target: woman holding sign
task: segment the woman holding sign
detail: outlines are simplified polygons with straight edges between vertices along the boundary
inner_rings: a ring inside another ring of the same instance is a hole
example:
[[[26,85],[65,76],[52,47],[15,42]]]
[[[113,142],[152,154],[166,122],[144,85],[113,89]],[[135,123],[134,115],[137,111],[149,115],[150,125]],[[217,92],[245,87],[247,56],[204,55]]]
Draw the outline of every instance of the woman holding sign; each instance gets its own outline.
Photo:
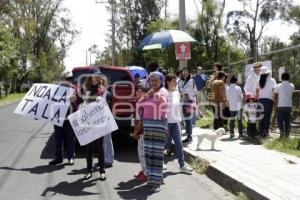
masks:
[[[167,90],[163,86],[164,80],[164,76],[159,72],[152,72],[149,76],[149,81],[151,88],[147,95],[139,100],[138,105],[138,109],[143,109],[142,117],[143,121],[144,141],[144,147],[146,162],[146,166],[148,177],[148,184],[150,187],[150,192],[156,192],[160,191],[160,186],[163,181],[163,153],[166,139],[167,117],[166,108],[167,110],[167,98],[168,94]]]
[[[106,89],[105,88],[103,82],[104,82],[102,78],[101,77],[101,73],[99,69],[97,68],[93,68],[89,70],[89,76],[87,77],[83,87],[83,91],[84,99],[85,103],[91,103],[96,101],[105,94]],[[102,181],[106,180],[105,167],[105,161],[103,145],[103,137],[100,138],[86,145],[86,151],[87,171],[87,175],[86,173],[85,179],[89,179],[92,177],[93,161],[93,153],[95,152],[97,156],[99,161],[99,165],[100,179]]]

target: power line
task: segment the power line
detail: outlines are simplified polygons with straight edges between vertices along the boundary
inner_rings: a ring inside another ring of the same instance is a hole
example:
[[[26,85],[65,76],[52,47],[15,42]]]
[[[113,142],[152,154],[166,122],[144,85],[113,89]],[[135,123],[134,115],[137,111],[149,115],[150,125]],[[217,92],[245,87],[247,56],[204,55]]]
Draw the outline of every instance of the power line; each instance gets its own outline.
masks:
[[[276,54],[291,50],[300,48],[300,44],[293,46],[277,50],[276,50],[269,52],[263,53],[258,55],[258,57],[265,56],[273,54]],[[247,62],[248,61],[253,60],[253,58],[250,58],[236,62],[230,63],[230,65],[234,65]]]

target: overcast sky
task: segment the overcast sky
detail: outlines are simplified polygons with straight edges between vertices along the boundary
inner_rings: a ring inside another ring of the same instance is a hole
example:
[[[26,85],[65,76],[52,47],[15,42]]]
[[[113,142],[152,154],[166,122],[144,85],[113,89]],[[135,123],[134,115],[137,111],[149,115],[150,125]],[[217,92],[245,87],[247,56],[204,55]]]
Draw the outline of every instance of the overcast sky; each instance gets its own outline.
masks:
[[[96,4],[96,0],[65,0],[64,5],[66,7],[70,10],[71,17],[76,29],[77,29],[81,32],[73,45],[68,52],[68,57],[64,60],[68,70],[70,70],[74,67],[80,66],[84,66],[86,61],[85,54],[85,50],[94,44],[98,45],[100,51],[103,50],[106,45],[106,36],[110,29],[109,25],[110,13],[106,11],[105,4]],[[265,35],[275,35],[282,40],[287,41],[289,37],[293,32],[297,31],[297,27],[293,26],[289,26],[278,22],[274,22],[268,26]],[[197,8],[195,2],[200,10],[201,6],[198,0],[186,0],[186,11],[188,19],[195,19],[197,15]],[[178,0],[169,0],[169,5],[168,10],[171,15],[174,19],[178,13]],[[226,8],[225,12],[235,9],[240,7],[240,3],[237,2],[237,0],[226,1]],[[92,56],[92,62],[96,59]]]

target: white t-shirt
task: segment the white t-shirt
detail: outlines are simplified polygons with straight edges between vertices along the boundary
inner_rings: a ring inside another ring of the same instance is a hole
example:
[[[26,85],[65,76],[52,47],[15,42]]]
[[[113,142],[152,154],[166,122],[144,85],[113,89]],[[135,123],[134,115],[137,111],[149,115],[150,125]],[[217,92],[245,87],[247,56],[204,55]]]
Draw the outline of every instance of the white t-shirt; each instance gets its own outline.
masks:
[[[178,91],[176,90],[172,92],[168,92],[168,110],[167,114],[168,118],[168,123],[177,123],[182,121],[180,98],[180,95]]]
[[[244,89],[246,94],[249,94],[256,95],[256,84],[259,79],[259,77],[261,76],[257,75],[253,70],[250,75],[248,77],[245,84]]]
[[[246,113],[248,113],[248,114],[247,118],[250,123],[255,123],[257,120],[257,103],[253,103],[255,102],[251,103],[247,103],[244,108]]]
[[[283,82],[277,85],[274,92],[278,94],[278,107],[292,107],[292,96],[295,89],[294,85],[288,81],[283,81]]]
[[[195,97],[197,93],[197,88],[195,83],[193,79],[191,78],[186,84],[185,81],[181,80],[178,83],[179,92],[183,94],[188,94],[190,99],[193,100],[195,100]]]
[[[226,90],[226,96],[229,102],[229,107],[230,111],[238,111],[242,109],[243,99],[243,93],[240,87],[235,84],[231,84]]]
[[[276,87],[276,82],[274,78],[268,77],[264,88],[260,88],[259,83],[259,79],[257,82],[257,87],[259,90],[259,99],[264,98],[270,99],[272,100],[274,99],[274,95],[273,92]]]

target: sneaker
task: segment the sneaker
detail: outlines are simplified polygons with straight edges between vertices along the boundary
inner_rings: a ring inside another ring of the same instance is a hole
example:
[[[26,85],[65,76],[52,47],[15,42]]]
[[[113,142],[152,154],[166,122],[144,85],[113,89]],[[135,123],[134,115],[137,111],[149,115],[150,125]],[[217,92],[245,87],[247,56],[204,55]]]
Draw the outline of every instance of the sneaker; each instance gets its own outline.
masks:
[[[104,173],[100,173],[100,181],[105,181],[106,179],[106,174]]]
[[[181,142],[184,144],[188,144],[192,143],[192,138],[187,138]]]
[[[50,160],[49,165],[51,165],[53,166],[63,163],[63,160],[61,159],[55,159],[51,161]]]
[[[167,165],[165,164],[163,164],[163,170],[167,170]]]
[[[148,177],[143,173],[142,172],[140,176],[136,178],[136,180],[142,182],[146,182],[148,179]]]
[[[193,172],[193,169],[185,165],[186,166],[181,167],[180,169],[180,173],[189,173]]]
[[[69,159],[68,161],[69,165],[73,166],[74,164],[74,159]]]
[[[86,180],[90,179],[91,177],[92,179],[92,173],[90,172],[86,174],[84,178]]]
[[[152,186],[151,188],[150,186],[149,192],[154,193],[160,192],[160,187],[158,186]]]
[[[133,176],[136,178],[137,178],[143,174],[143,171],[139,171],[138,173]]]

